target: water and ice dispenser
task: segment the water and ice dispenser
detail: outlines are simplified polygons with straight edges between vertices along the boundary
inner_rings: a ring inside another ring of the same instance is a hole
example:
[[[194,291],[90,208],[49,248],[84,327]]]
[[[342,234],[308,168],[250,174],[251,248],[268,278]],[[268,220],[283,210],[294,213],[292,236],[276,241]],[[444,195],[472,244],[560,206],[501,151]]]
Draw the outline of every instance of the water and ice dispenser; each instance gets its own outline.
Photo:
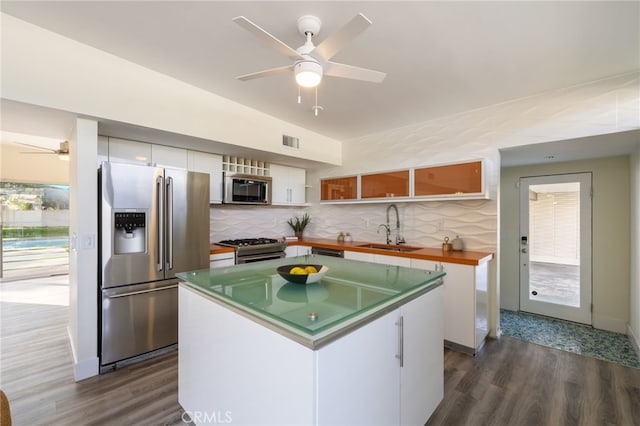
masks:
[[[114,212],[114,254],[145,253],[147,242],[146,221],[146,212]]]

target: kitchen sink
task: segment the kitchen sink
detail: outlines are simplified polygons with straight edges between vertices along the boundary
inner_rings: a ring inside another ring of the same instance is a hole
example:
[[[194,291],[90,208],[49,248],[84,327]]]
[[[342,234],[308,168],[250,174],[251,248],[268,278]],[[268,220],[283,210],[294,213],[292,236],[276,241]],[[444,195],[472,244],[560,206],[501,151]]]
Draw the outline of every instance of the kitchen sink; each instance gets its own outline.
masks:
[[[381,250],[389,251],[404,252],[411,252],[416,251],[422,249],[422,247],[416,247],[400,245],[393,245],[381,244],[369,243],[367,244],[358,245],[357,247],[374,249]]]

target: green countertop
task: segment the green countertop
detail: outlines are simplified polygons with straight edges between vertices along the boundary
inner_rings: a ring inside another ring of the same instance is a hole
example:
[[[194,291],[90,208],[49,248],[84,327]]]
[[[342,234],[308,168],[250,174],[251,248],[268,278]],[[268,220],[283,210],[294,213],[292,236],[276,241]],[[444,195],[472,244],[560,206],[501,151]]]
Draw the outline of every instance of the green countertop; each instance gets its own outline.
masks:
[[[445,273],[356,261],[317,255],[294,257],[239,265],[180,273],[176,275],[189,287],[235,309],[239,313],[259,321],[312,348],[316,348],[334,338],[372,319],[441,284]],[[311,284],[301,284],[289,283],[276,272],[278,266],[296,264],[318,264],[327,266],[329,270],[320,282]]]

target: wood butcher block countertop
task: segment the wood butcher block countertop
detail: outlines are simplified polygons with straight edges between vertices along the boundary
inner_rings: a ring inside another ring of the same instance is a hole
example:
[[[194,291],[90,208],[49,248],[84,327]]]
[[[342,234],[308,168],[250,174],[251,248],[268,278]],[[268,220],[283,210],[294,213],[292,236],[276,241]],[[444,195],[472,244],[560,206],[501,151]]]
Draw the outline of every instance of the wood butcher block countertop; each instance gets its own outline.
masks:
[[[352,242],[337,242],[336,240],[323,238],[309,238],[305,237],[301,240],[297,241],[288,241],[288,245],[294,246],[300,245],[316,247],[378,254],[442,262],[472,265],[478,265],[493,259],[494,254],[486,252],[466,251],[451,251],[445,252],[440,248],[420,248],[416,250],[408,252],[400,252],[363,247],[358,246],[372,243],[370,242],[354,241]],[[411,248],[416,246],[407,245]]]
[[[233,247],[221,246],[217,244],[210,244],[210,254],[219,254],[223,253],[234,252],[235,250]]]

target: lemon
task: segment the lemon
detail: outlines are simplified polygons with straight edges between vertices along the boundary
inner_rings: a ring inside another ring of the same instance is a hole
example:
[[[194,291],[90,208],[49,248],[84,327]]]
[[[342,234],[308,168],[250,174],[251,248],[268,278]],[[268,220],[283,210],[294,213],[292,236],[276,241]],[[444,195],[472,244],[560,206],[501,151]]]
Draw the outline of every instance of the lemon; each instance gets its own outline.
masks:
[[[309,274],[317,273],[318,272],[316,268],[313,266],[307,266],[306,268],[305,266],[305,271]]]
[[[290,274],[295,275],[305,275],[309,273],[304,269],[300,267],[293,267],[289,272]]]

